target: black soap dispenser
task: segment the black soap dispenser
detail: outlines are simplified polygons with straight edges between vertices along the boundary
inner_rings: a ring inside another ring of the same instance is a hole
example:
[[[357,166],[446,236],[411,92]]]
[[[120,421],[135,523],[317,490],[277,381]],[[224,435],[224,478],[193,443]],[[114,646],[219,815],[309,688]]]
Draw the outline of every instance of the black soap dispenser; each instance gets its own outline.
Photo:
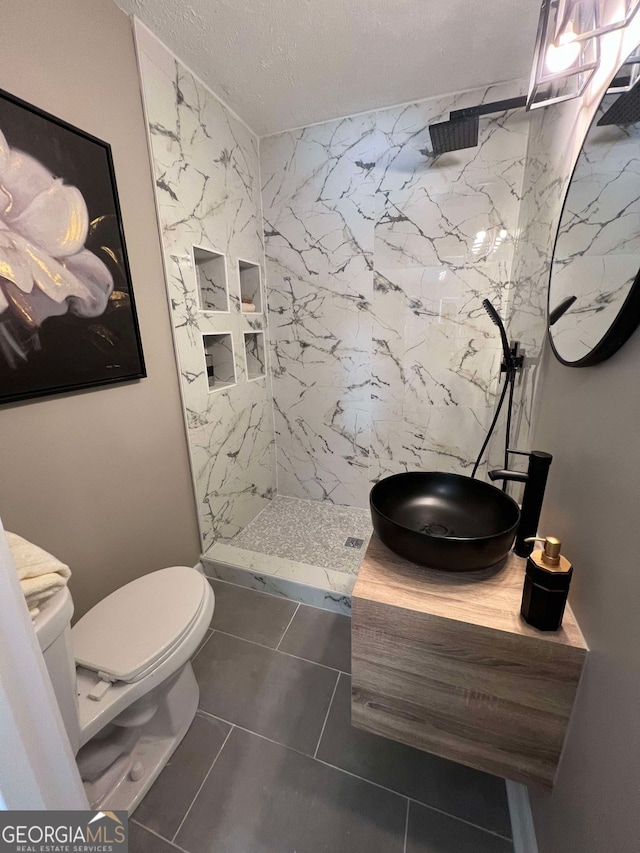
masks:
[[[531,625],[542,631],[554,631],[560,628],[564,612],[573,570],[571,563],[560,553],[561,541],[554,537],[530,537],[527,541],[544,541],[544,549],[533,551],[527,560],[525,580],[521,608],[522,617]]]

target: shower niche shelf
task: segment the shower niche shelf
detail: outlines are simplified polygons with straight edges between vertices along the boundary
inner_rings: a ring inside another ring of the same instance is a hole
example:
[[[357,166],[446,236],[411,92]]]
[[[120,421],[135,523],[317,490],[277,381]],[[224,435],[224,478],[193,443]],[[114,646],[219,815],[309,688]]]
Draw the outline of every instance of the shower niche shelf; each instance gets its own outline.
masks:
[[[260,331],[244,332],[244,344],[247,374],[248,381],[254,380],[265,376],[266,372],[265,367],[264,333]]]
[[[255,313],[259,314],[263,312],[261,280],[260,268],[258,264],[242,260],[238,260],[238,267],[240,283],[241,303],[241,309],[243,313]]]
[[[193,246],[193,257],[200,308],[202,311],[224,313],[229,312],[229,298],[225,256],[214,251],[197,246]]]
[[[203,334],[203,342],[207,379],[210,392],[232,386],[236,384],[235,363],[232,334],[228,333]]]

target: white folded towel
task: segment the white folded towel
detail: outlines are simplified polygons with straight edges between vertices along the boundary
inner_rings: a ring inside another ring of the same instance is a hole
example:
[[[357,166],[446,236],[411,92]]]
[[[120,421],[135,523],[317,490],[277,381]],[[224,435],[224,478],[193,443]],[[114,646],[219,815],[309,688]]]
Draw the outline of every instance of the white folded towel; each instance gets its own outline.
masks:
[[[242,312],[245,313],[252,313],[257,311],[255,304],[251,302],[243,302],[242,305]]]
[[[59,589],[67,585],[71,572],[69,567],[47,552],[17,535],[7,531],[8,542],[31,617],[35,619],[39,612],[39,605],[56,593]]]

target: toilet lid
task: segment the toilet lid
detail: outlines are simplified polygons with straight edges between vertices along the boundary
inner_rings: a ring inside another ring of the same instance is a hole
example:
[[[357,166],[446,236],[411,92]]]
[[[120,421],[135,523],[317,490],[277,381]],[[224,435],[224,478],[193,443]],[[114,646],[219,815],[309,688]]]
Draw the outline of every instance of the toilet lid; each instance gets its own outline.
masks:
[[[77,664],[101,674],[109,680],[131,682],[140,679],[158,661],[163,660],[189,630],[196,618],[204,600],[207,581],[198,571],[188,567],[170,567],[149,574],[133,581],[109,595],[84,615],[72,629],[72,643]]]

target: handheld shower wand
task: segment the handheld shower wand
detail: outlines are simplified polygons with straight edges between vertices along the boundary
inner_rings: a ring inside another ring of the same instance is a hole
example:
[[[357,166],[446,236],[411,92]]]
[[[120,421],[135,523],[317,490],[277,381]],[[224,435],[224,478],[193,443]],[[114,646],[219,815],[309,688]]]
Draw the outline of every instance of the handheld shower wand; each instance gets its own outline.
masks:
[[[475,477],[478,467],[495,428],[508,388],[510,392],[507,418],[505,442],[505,468],[509,467],[507,450],[510,440],[512,409],[516,373],[518,368],[512,351],[510,347],[504,325],[496,309],[488,299],[484,299],[482,304],[489,317],[499,330],[503,349],[504,367],[506,374],[505,381],[494,417],[474,466],[471,477]],[[506,479],[503,484],[503,491],[506,491]]]
[[[499,329],[501,338],[506,369],[508,375],[512,372],[514,367],[512,359],[512,355],[504,325],[497,311],[490,301],[485,298],[482,303],[485,310],[492,321]]]

